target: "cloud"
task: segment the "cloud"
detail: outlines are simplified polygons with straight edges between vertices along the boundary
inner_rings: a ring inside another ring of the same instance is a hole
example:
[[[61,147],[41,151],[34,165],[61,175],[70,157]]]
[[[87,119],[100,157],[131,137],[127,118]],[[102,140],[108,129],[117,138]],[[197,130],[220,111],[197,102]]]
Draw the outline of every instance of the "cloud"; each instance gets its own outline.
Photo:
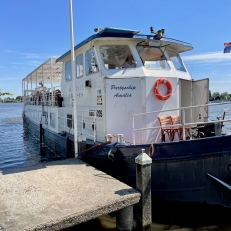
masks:
[[[43,59],[43,57],[42,56],[38,54],[28,53],[20,53],[18,54],[23,56],[23,58],[28,59]]]
[[[15,65],[24,65],[26,63],[20,62],[13,62],[10,64]]]
[[[0,80],[5,80],[3,81],[8,80],[6,81],[14,80],[18,80],[20,78],[4,78],[6,77],[2,78],[0,76]]]
[[[225,83],[230,84],[231,82],[231,80],[217,80],[213,81],[215,80],[210,80],[211,83],[221,84],[219,83],[224,84]]]
[[[12,53],[14,51],[6,49],[2,51],[4,51],[4,52],[8,53]]]
[[[228,61],[229,63],[231,60],[231,54],[224,54],[224,53],[220,51],[218,52],[213,52],[198,54],[187,56],[182,56],[183,61],[186,62],[191,62],[204,64],[217,63],[223,63]]]

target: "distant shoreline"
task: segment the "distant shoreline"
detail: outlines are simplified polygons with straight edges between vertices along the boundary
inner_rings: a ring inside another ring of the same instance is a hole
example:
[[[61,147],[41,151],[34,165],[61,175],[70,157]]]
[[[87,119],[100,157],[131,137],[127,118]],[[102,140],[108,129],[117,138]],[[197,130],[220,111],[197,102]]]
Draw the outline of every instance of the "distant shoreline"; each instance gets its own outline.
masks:
[[[228,101],[209,101],[209,103],[218,103],[231,102],[231,101],[227,100]]]

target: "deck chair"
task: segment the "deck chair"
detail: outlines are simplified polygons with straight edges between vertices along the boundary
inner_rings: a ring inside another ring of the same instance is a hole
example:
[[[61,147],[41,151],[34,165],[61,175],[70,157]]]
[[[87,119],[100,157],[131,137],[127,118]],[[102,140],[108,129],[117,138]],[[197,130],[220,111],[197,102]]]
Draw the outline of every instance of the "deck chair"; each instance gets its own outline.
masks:
[[[173,134],[174,136],[173,130],[174,130],[171,126],[172,122],[171,124],[171,116],[162,116],[158,117],[158,118],[160,126],[165,126],[167,127],[162,127],[161,130],[161,142],[165,142],[165,135],[166,133],[170,141],[174,140],[173,139]]]
[[[174,128],[173,132],[172,136],[173,134],[172,141],[174,138],[176,132],[178,136],[179,141],[180,140],[183,140],[183,129],[180,125],[179,127],[174,127],[175,129]],[[171,116],[171,123],[172,125],[181,124],[180,120],[180,116]],[[191,137],[191,134],[190,130],[191,128],[189,126],[185,126],[185,130],[187,131],[189,137]]]

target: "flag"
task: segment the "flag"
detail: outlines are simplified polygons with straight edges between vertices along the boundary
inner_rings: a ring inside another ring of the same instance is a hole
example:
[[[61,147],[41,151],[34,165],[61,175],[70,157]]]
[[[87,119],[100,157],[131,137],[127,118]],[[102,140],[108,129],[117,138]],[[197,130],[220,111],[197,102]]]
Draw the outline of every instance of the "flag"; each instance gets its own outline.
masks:
[[[231,53],[231,42],[226,42],[228,43],[224,43],[225,48],[224,49],[224,53]]]

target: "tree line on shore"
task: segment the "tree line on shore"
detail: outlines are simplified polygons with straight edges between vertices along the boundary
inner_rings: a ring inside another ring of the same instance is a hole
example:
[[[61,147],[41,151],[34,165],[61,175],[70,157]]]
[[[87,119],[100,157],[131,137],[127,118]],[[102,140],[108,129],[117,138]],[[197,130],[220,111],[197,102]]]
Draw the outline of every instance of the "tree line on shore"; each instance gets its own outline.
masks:
[[[11,97],[3,98],[2,100],[1,96],[5,96],[6,95],[10,96],[14,95],[9,92],[2,92],[0,88],[0,103],[7,103],[18,102],[22,102],[22,96],[18,96],[15,98],[9,98]]]
[[[15,103],[22,102],[23,101],[21,96],[17,96],[16,98],[6,97],[8,98],[0,98],[0,103]]]
[[[230,101],[231,99],[231,94],[229,94],[228,92],[218,93],[220,92],[215,92],[211,93],[210,89],[209,91],[209,101]]]

